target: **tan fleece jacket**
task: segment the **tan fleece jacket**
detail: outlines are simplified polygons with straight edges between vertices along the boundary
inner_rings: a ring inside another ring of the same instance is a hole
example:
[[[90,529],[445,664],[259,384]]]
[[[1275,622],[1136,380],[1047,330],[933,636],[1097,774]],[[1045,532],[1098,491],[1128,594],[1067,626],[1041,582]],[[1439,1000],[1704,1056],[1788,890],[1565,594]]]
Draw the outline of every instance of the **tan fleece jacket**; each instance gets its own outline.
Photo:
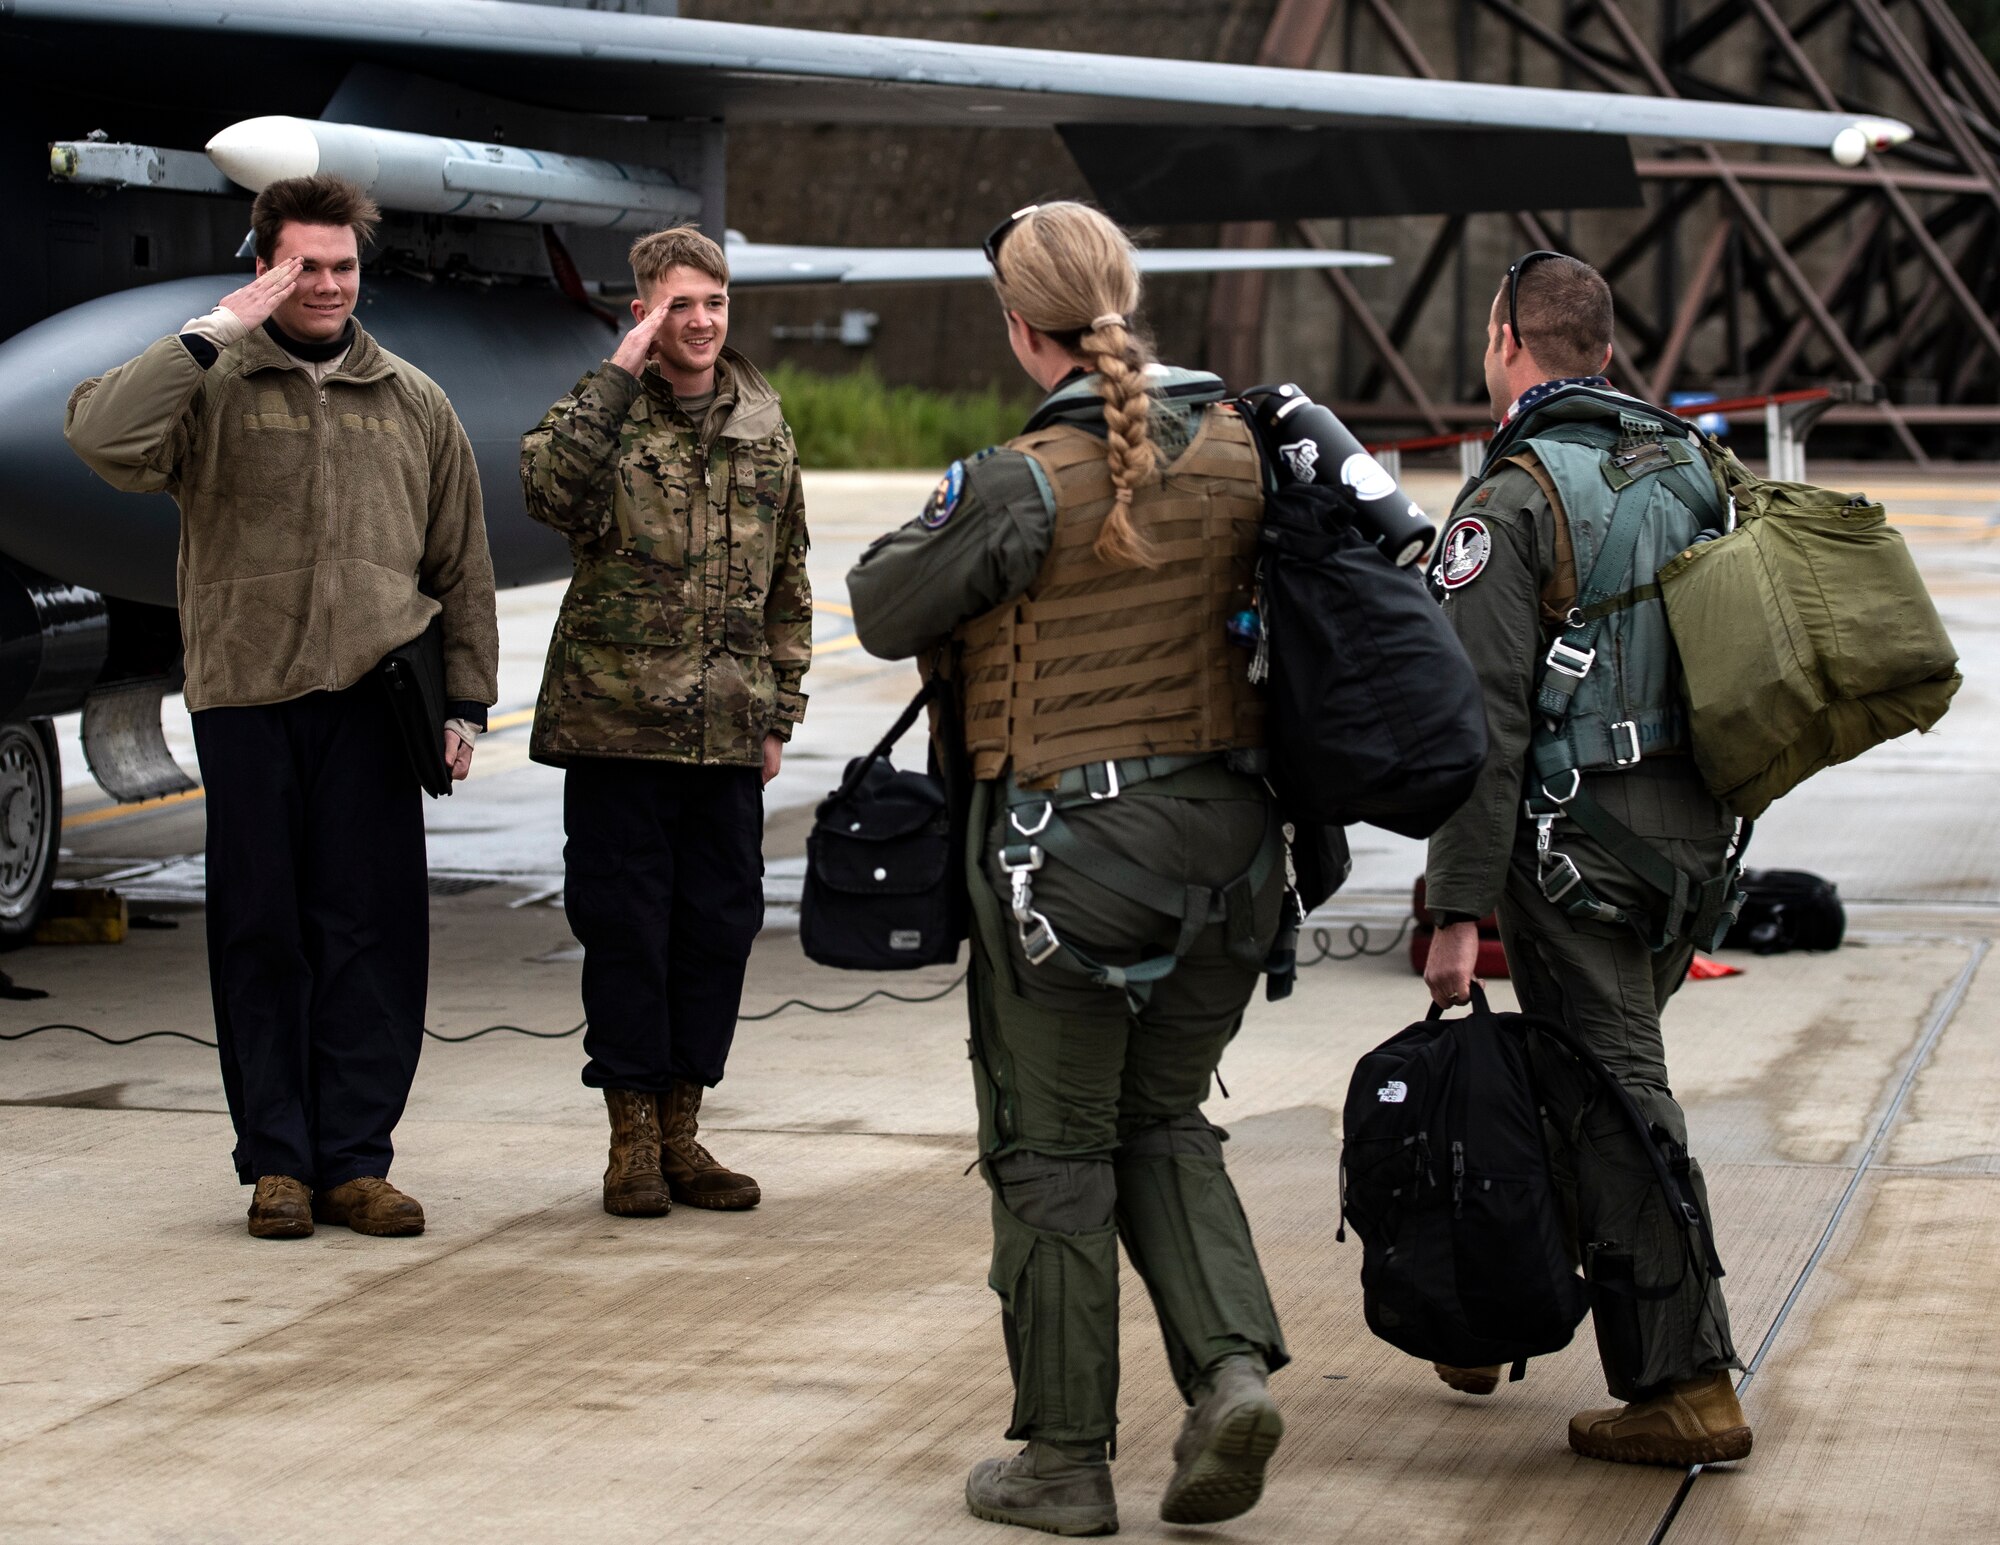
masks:
[[[94,471],[121,490],[172,493],[182,513],[178,590],[190,709],[272,703],[353,684],[442,612],[448,698],[490,706],[497,697],[497,617],[477,472],[469,443],[442,390],[419,370],[383,349],[357,324],[353,344],[339,367],[319,382],[260,328],[229,347],[206,370],[179,337],[163,338],[133,360],[79,386],[70,399],[65,429],[71,446]]]

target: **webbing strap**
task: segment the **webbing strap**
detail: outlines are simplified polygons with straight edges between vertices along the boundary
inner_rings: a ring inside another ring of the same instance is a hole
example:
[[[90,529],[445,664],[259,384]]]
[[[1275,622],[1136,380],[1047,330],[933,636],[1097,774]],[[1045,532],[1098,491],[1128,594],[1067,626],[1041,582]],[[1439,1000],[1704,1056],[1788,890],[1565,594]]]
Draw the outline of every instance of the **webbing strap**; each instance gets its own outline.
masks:
[[[1591,654],[1607,611],[1585,618],[1578,616],[1614,597],[1630,566],[1640,538],[1643,512],[1651,491],[1644,477],[1622,488],[1616,496],[1605,539],[1587,579],[1580,580],[1573,620],[1553,648],[1561,648],[1586,661]],[[1568,715],[1574,693],[1590,666],[1586,663],[1581,670],[1572,672],[1545,665],[1537,690],[1537,709],[1560,724]]]
[[[1208,926],[1218,922],[1226,924],[1230,954],[1253,965],[1263,965],[1262,953],[1255,948],[1253,901],[1283,858],[1283,830],[1274,806],[1267,811],[1266,831],[1246,871],[1224,886],[1214,888],[1166,879],[1132,861],[1077,834],[1061,816],[1053,802],[1047,802],[1046,816],[1028,837],[1001,850],[1004,865],[1015,847],[1039,846],[1045,858],[1057,858],[1087,874],[1093,881],[1181,924],[1173,951],[1126,967],[1108,966],[1062,939],[1045,959],[1088,977],[1098,985],[1123,989],[1139,1003],[1151,985],[1172,972]],[[1009,815],[1045,804],[1022,791],[1009,791]]]

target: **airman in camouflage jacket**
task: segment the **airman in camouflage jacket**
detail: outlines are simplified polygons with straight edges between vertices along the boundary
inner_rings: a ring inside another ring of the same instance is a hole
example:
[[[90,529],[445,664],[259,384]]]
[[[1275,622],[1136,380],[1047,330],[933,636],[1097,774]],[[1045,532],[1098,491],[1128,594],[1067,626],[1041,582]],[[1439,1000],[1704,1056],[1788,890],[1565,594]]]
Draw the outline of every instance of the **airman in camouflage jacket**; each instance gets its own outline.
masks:
[[[696,426],[654,367],[637,379],[608,360],[556,404],[523,442],[522,471],[528,513],[569,538],[575,569],[552,639],[530,747],[534,759],[559,765],[578,757],[615,757],[719,765],[760,765],[765,734],[788,740],[806,705],[801,685],[810,660],[811,600],[806,570],[807,534],[794,440],[772,386],[743,357],[725,348],[717,367],[715,402]]]

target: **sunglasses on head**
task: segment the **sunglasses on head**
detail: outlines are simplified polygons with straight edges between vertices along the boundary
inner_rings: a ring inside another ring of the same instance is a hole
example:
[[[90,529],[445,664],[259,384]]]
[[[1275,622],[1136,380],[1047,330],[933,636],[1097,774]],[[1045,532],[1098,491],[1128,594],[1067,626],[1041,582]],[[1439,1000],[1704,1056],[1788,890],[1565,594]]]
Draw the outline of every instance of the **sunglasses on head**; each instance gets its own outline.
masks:
[[[1508,320],[1516,346],[1521,348],[1524,344],[1519,324],[1517,305],[1519,279],[1534,263],[1542,259],[1557,258],[1564,255],[1547,249],[1538,249],[1521,256],[1507,269]]]
[[[998,277],[1000,273],[998,251],[1005,239],[1018,224],[1039,209],[1040,204],[1031,204],[1015,211],[996,225],[987,235],[982,245],[983,255]]]

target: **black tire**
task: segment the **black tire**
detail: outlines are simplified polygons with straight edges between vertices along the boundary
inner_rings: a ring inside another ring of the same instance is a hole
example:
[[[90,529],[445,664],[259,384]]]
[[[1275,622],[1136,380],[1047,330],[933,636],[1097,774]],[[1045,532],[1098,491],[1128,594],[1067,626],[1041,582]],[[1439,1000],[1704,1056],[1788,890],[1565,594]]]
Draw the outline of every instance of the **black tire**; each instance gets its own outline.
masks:
[[[60,845],[62,790],[59,750],[52,724],[46,719],[0,724],[0,952],[28,944],[46,908],[53,887]]]

